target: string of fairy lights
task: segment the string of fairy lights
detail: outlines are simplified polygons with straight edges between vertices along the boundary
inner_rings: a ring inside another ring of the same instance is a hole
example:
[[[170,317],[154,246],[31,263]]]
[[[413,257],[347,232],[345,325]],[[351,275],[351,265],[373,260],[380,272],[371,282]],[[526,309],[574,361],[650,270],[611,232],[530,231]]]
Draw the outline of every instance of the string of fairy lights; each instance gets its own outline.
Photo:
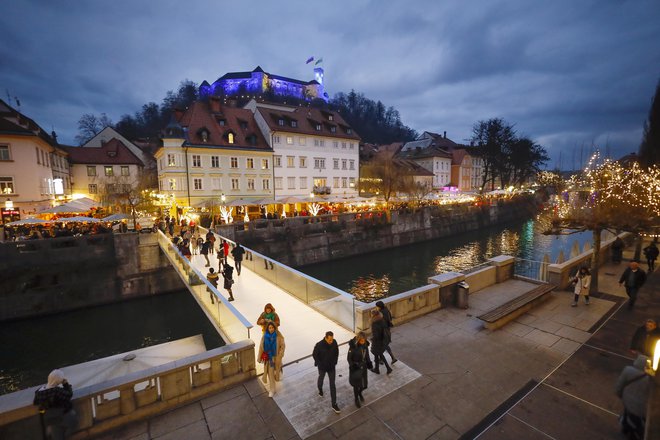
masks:
[[[606,214],[607,210],[638,216],[639,223],[660,223],[660,168],[655,165],[643,169],[637,162],[623,163],[606,159],[602,160],[598,151],[591,157],[582,173],[574,176],[567,182],[567,189],[560,195],[555,198],[555,202],[552,208],[555,218],[563,220],[577,220],[591,218]],[[553,177],[548,175],[538,176],[547,181],[552,181]],[[654,234],[642,234],[656,236],[658,232]]]

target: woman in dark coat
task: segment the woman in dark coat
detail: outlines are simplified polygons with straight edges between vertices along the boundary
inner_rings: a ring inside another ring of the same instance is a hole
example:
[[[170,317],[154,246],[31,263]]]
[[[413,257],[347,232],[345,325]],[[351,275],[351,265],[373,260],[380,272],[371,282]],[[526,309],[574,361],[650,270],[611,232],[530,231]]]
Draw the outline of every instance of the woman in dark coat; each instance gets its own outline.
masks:
[[[232,286],[234,282],[233,277],[233,267],[227,263],[224,263],[222,273],[224,280],[223,287],[229,292],[229,297],[228,301],[234,301],[232,290]]]
[[[356,407],[361,408],[361,402],[364,402],[362,391],[366,389],[368,385],[367,370],[372,368],[372,363],[369,354],[369,344],[364,333],[361,332],[349,342],[349,349],[347,359],[349,366],[349,384],[353,387]]]
[[[384,319],[382,314],[376,309],[372,309],[371,312],[372,349],[371,350],[374,355],[374,360],[375,368],[373,369],[373,373],[380,374],[379,368],[381,363],[385,365],[388,374],[392,373],[392,369],[389,365],[383,354],[386,348],[390,343],[390,332]]]

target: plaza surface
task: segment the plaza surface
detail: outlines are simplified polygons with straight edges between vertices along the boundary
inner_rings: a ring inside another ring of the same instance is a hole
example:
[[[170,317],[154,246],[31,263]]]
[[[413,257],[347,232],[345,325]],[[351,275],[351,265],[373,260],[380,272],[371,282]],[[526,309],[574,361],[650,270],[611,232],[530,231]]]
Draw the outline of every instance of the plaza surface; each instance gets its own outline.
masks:
[[[359,410],[352,404],[352,394],[346,382],[344,347],[339,361],[337,383],[341,415],[331,411],[328,387],[323,398],[317,396],[315,384],[316,373],[309,359],[285,367],[283,379],[274,398],[270,398],[258,378],[159,416],[127,426],[101,438],[140,439],[374,439],[521,439],[620,439],[617,418],[623,407],[612,389],[621,369],[633,361],[627,347],[633,332],[647,316],[660,314],[656,273],[651,277],[640,295],[637,308],[631,312],[622,306],[626,300],[624,290],[611,285],[611,278],[626,267],[607,265],[601,269],[601,289],[613,292],[596,295],[589,306],[570,307],[571,292],[554,292],[546,302],[499,330],[485,330],[475,315],[529,289],[531,284],[520,280],[511,280],[470,295],[470,309],[442,309],[394,328],[392,348],[399,359],[391,376],[370,374],[365,405]]]

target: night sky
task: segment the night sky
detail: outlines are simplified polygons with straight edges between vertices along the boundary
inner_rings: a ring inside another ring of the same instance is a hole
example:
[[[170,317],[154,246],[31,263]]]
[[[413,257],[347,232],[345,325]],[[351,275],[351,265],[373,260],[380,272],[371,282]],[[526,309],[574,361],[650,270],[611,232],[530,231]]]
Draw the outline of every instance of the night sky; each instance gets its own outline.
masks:
[[[115,121],[150,101],[160,103],[167,90],[176,89],[182,79],[212,82],[228,71],[249,71],[259,65],[268,72],[305,80],[313,79],[312,64],[304,64],[309,56],[323,59],[328,94],[354,89],[399,110],[404,123],[417,130],[443,132],[459,143],[470,138],[472,125],[478,120],[501,116],[548,149],[555,167],[562,150],[562,168],[568,169],[594,144],[616,157],[636,150],[660,73],[660,0],[599,1],[410,1],[406,2],[357,0],[330,2],[292,1],[79,1],[24,0],[3,3],[0,19],[0,98],[19,97],[22,111],[47,130],[56,129],[61,143],[73,143],[81,114],[105,112]]]

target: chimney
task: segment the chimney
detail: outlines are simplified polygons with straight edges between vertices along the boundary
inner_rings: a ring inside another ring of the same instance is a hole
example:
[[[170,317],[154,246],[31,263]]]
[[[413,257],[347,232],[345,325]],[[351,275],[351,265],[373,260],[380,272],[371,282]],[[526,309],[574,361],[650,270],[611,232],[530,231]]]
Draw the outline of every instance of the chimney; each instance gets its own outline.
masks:
[[[447,132],[445,130],[443,133],[443,136],[446,140],[447,136]]]

